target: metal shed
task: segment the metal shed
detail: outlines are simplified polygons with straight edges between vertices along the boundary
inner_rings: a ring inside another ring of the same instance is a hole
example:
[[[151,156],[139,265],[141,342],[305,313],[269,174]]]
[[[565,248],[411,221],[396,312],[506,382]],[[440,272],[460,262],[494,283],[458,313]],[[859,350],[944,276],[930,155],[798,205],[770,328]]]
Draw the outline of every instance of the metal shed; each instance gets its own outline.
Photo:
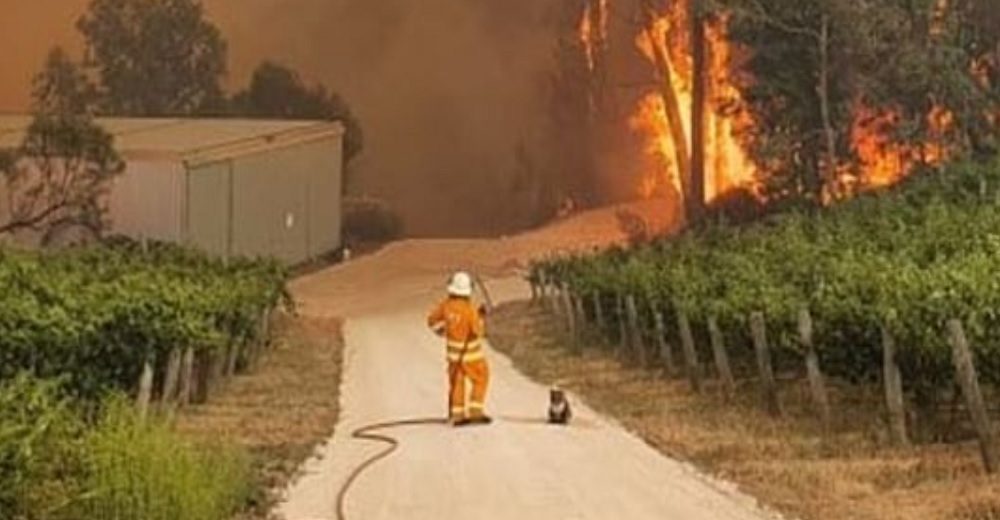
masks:
[[[125,172],[114,180],[108,203],[112,232],[135,237],[187,243],[217,255],[273,256],[289,263],[300,263],[341,247],[342,125],[336,122],[223,119],[164,119],[100,118],[96,121],[115,137],[115,145],[127,163]],[[0,146],[15,145],[31,120],[21,116],[0,116]]]

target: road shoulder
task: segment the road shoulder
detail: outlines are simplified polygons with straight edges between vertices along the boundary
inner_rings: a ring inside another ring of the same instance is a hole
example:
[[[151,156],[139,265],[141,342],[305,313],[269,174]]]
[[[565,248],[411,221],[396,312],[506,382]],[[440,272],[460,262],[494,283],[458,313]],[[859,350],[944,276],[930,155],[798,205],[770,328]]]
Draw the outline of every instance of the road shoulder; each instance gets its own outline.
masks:
[[[757,392],[752,382],[742,383],[735,401],[725,404],[712,387],[704,397],[693,396],[683,380],[667,378],[659,369],[641,369],[620,361],[607,349],[599,349],[590,341],[582,356],[567,350],[564,332],[551,316],[526,301],[501,305],[491,318],[491,343],[495,349],[510,357],[518,370],[542,384],[559,383],[596,411],[613,419],[666,456],[692,463],[715,477],[736,483],[740,489],[786,515],[812,520],[899,520],[915,518],[934,520],[976,520],[1000,517],[1000,499],[993,481],[981,474],[974,444],[945,447],[929,446],[907,451],[891,451],[876,430],[879,423],[877,396],[838,394],[842,408],[834,436],[823,442],[814,420],[810,417],[805,388],[783,388],[790,414],[785,420],[773,420],[758,410]]]

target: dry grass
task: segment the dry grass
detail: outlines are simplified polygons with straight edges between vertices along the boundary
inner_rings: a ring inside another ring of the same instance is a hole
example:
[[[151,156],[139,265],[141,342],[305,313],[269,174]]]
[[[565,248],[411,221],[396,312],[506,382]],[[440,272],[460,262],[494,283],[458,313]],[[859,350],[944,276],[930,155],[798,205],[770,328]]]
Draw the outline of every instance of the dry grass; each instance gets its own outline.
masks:
[[[714,475],[737,483],[747,492],[789,516],[810,520],[985,520],[1000,519],[1000,485],[983,474],[975,444],[925,445],[910,450],[889,449],[881,415],[878,388],[833,387],[834,423],[826,436],[811,413],[804,381],[783,381],[781,395],[785,418],[774,420],[762,412],[754,382],[741,382],[737,397],[727,402],[711,384],[701,396],[694,395],[684,381],[668,377],[660,370],[639,368],[617,359],[611,351],[590,340],[581,356],[564,349],[565,338],[547,314],[526,302],[501,306],[493,316],[491,330],[492,345],[512,358],[516,366],[530,376],[545,383],[557,382],[574,391],[592,407],[612,417],[667,455],[690,461]]]
[[[278,327],[278,339],[274,347],[266,352],[252,372],[236,377],[213,395],[209,404],[188,409],[177,417],[177,428],[186,435],[214,440],[224,439],[247,448],[254,456],[260,481],[260,493],[247,518],[265,518],[278,492],[293,478],[298,467],[310,455],[317,444],[330,436],[337,420],[342,347],[341,322],[329,319],[284,317]]]

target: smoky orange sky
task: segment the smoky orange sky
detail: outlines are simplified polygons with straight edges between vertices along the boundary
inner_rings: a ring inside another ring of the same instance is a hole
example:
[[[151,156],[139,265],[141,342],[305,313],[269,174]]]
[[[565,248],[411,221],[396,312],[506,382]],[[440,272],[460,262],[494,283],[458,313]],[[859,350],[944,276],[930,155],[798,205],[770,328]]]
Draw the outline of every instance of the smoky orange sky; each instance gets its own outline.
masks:
[[[544,20],[550,6],[560,0],[204,0],[210,19],[220,27],[229,44],[229,87],[244,85],[251,69],[264,58],[283,62],[300,71],[307,80],[321,81],[350,101],[366,132],[365,150],[355,166],[362,191],[388,199],[401,212],[412,235],[460,235],[500,233],[521,220],[518,209],[502,197],[514,167],[517,142],[535,140],[545,124],[540,87],[552,56],[553,35]],[[79,51],[80,39],[73,26],[89,0],[5,0],[0,23],[0,72],[0,111],[23,111],[28,107],[31,76],[39,69],[48,49],[57,44]]]

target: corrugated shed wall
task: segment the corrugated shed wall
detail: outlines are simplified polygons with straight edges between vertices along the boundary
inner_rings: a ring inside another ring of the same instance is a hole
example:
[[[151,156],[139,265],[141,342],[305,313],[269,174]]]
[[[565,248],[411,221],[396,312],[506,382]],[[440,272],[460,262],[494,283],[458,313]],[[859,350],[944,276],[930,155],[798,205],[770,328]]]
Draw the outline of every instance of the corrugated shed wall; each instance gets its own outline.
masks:
[[[189,243],[212,254],[223,256],[229,255],[230,240],[231,186],[231,161],[223,161],[198,167],[187,172],[186,179],[187,205],[186,225],[187,233],[186,239]]]
[[[290,263],[297,263],[337,249],[340,244],[342,167],[340,137],[332,137],[260,152],[193,168],[187,173],[187,240],[194,245],[222,255],[273,256]]]
[[[140,238],[145,237],[150,239],[170,241],[179,241],[183,239],[183,228],[184,166],[175,160],[158,161],[128,160],[125,171],[114,179],[108,202],[108,208],[112,232]]]
[[[239,255],[271,255],[288,262],[297,262],[307,258],[307,201],[308,173],[295,165],[295,156],[290,149],[281,149],[234,159],[232,253]]]
[[[342,184],[343,180],[341,138],[323,140],[322,141],[302,146],[301,156],[306,163],[306,168],[312,173],[309,191],[310,227],[309,254],[313,257],[335,250],[341,246],[342,204]]]
[[[159,240],[184,242],[218,255],[273,256],[290,263],[300,263],[341,247],[342,126],[338,123],[317,121],[275,121],[212,119],[99,119],[101,126],[116,136],[116,144],[126,161],[126,170],[112,182],[108,204],[112,233]],[[0,114],[0,146],[17,146],[31,117]],[[33,246],[38,237],[25,236],[26,243]],[[7,208],[0,204],[0,220]]]

